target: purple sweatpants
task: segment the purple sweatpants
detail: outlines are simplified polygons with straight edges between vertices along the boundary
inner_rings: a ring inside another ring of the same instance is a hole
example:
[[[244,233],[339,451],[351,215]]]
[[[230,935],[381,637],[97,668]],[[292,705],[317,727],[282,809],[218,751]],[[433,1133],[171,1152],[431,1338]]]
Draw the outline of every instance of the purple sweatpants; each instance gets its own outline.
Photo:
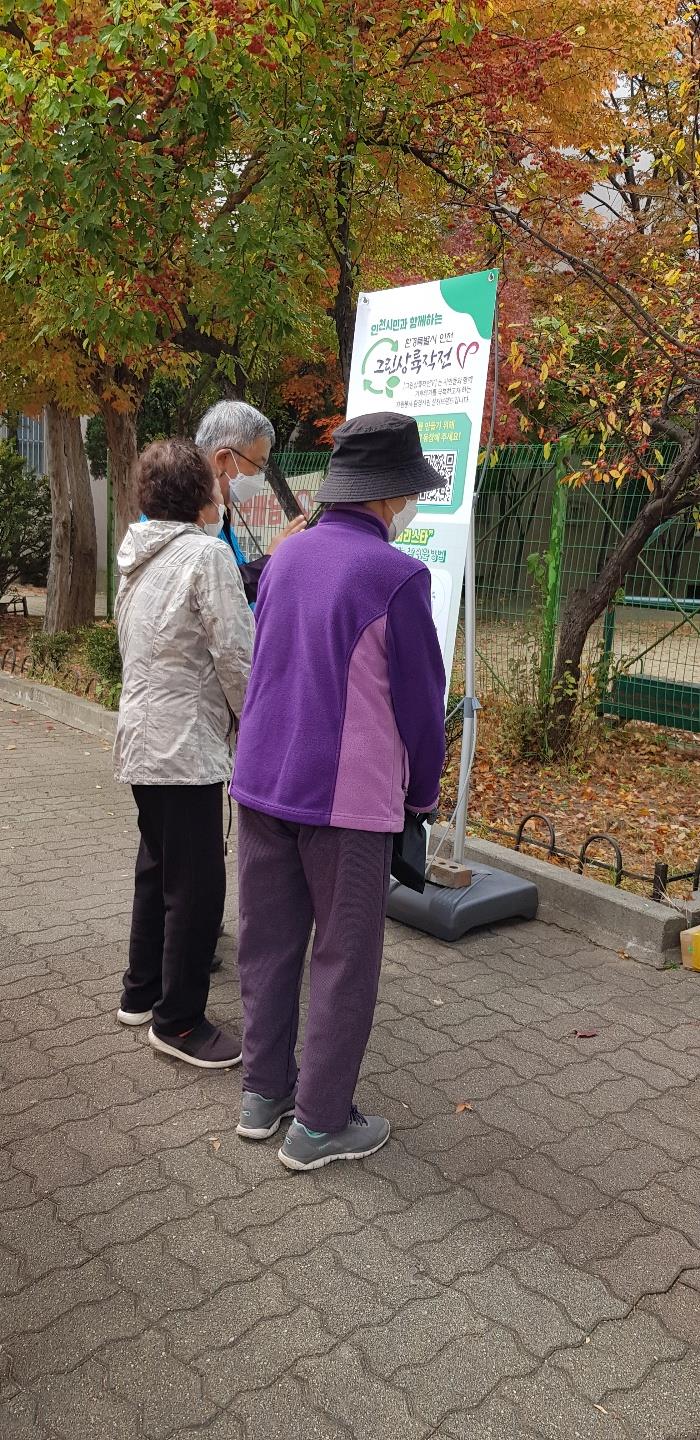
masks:
[[[382,833],[294,824],[239,806],[239,967],[244,1015],[243,1088],[276,1100],[290,1094],[298,1080],[296,1118],[312,1130],[331,1132],[342,1130],[347,1123],[362,1059],[371,1029],[379,982],[393,836]],[[300,1074],[295,1055],[299,1017],[299,1001],[305,956],[314,920],[316,929],[310,964],[310,999]]]

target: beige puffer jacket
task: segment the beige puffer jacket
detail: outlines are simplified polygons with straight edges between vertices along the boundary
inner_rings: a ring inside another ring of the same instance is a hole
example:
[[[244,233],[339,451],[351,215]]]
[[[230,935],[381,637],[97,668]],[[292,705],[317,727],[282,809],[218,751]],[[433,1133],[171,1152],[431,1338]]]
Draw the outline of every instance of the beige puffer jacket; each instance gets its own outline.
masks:
[[[206,785],[230,779],[234,717],[240,717],[250,668],[255,627],[235,560],[223,542],[206,534],[195,524],[154,520],[130,525],[117,557],[121,577],[115,612],[124,676],[114,753],[115,779],[132,784]]]

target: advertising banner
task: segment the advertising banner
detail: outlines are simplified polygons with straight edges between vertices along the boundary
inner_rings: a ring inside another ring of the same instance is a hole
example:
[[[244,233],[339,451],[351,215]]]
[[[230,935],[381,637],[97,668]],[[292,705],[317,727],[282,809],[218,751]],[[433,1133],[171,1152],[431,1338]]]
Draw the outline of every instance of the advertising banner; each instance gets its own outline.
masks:
[[[416,417],[424,453],[443,478],[443,486],[420,500],[418,518],[396,543],[404,550],[424,561],[431,571],[433,613],[449,681],[453,661],[485,397],[498,274],[492,271],[359,295],[347,411],[348,418],[377,410],[395,410]]]

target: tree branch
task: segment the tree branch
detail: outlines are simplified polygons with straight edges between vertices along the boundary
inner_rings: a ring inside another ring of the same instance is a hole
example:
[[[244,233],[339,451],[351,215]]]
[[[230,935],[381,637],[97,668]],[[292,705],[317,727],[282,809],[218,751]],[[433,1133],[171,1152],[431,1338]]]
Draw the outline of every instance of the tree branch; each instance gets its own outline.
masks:
[[[235,346],[219,339],[215,336],[206,334],[200,330],[193,316],[186,314],[185,319],[185,324],[180,331],[172,335],[172,342],[187,353],[208,355],[217,360],[223,356],[236,356],[237,352]]]
[[[267,173],[267,162],[262,160],[262,153],[258,151],[253,153],[245,166],[239,179],[238,189],[228,196],[218,210],[218,215],[229,214],[236,210],[250,195]]]

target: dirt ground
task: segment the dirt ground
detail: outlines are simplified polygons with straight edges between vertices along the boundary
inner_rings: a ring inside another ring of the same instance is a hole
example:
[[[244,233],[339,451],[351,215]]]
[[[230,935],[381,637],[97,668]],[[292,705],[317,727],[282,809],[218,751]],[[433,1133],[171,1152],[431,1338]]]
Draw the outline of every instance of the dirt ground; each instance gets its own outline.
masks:
[[[578,853],[582,842],[593,832],[606,832],[619,843],[625,869],[652,876],[656,861],[667,861],[672,874],[695,869],[700,853],[700,737],[640,723],[601,725],[598,744],[585,767],[580,770],[509,760],[501,753],[494,711],[487,701],[482,715],[469,804],[470,830],[488,837],[488,828],[515,833],[521,819],[533,810],[547,816],[554,825],[558,847]],[[459,757],[455,746],[446,772],[444,811],[449,814],[456,800]],[[687,898],[693,885],[691,881],[670,886],[672,899]],[[612,860],[610,848],[602,844],[591,848],[589,856],[606,861]],[[548,839],[545,827],[534,822],[526,832],[542,840]],[[625,888],[649,894],[649,887],[638,882],[625,882]],[[604,871],[590,870],[600,879],[613,878]],[[545,859],[545,852],[538,847],[529,852]]]

